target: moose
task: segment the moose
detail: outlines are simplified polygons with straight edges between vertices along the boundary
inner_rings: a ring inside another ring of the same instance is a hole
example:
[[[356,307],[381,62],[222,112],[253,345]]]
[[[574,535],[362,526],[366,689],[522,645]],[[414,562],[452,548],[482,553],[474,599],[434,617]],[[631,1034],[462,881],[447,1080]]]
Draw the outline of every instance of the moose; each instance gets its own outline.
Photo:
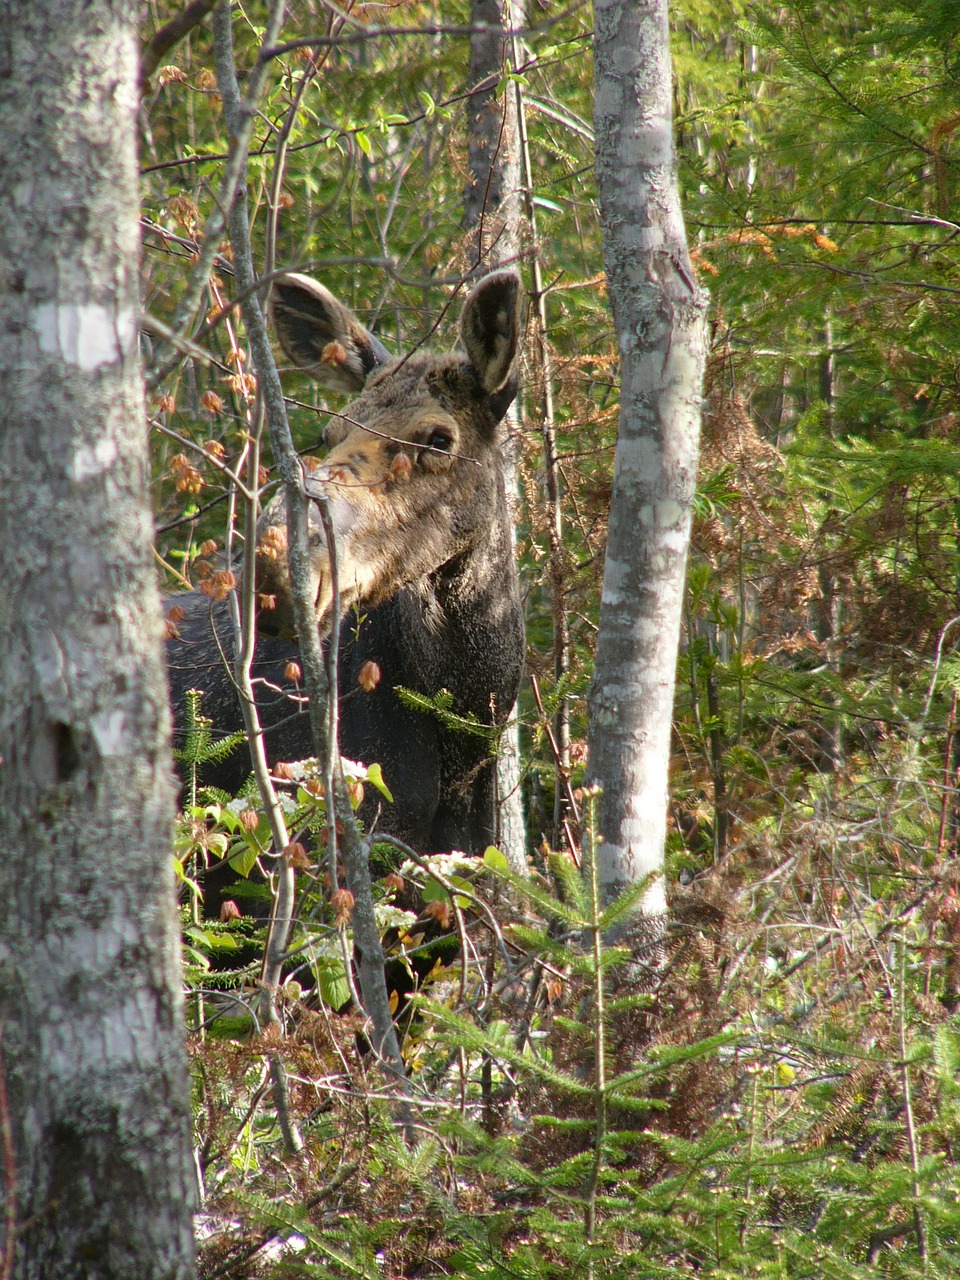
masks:
[[[324,437],[329,453],[310,477],[310,491],[326,494],[337,543],[340,618],[333,617],[331,574],[320,516],[310,516],[310,562],[318,628],[323,638],[339,627],[340,746],[346,757],[381,765],[394,802],[367,803],[360,815],[424,854],[454,850],[478,854],[495,839],[496,771],[490,741],[514,705],[521,676],[524,646],[523,620],[504,489],[500,424],[517,391],[522,322],[520,278],[513,270],[499,270],[477,282],[463,304],[457,351],[439,356],[417,350],[397,360],[325,286],[302,274],[284,274],[273,285],[269,316],[284,354],[328,389],[360,395],[330,421]],[[258,597],[273,607],[259,609],[253,681],[270,763],[313,755],[309,718],[287,665],[298,657],[287,564],[283,495],[270,502],[257,529]],[[186,689],[203,689],[202,711],[222,733],[243,728],[238,694],[226,664],[234,651],[228,608],[198,593],[177,598],[183,614],[167,652],[171,691],[180,740]],[[206,770],[200,781],[235,792],[249,771],[239,751]],[[452,717],[408,705],[399,689],[434,699],[443,690],[450,691]],[[490,734],[465,731],[453,717],[490,727]],[[379,670],[376,687],[359,683],[363,671]]]

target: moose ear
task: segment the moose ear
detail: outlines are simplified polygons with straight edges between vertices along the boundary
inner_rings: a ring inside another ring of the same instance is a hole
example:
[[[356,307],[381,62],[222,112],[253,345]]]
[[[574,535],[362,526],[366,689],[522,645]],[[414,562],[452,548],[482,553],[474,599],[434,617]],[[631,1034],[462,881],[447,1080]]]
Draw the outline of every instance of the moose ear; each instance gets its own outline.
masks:
[[[502,390],[513,377],[519,348],[522,325],[522,287],[519,275],[514,270],[502,270],[490,274],[478,283],[467,298],[460,322],[460,337],[472,364],[480,376],[483,387],[491,395]]]
[[[387,350],[329,290],[309,277],[298,274],[284,274],[274,279],[270,304],[270,319],[284,352],[298,366],[328,388],[353,393],[361,390],[370,374],[392,358]]]

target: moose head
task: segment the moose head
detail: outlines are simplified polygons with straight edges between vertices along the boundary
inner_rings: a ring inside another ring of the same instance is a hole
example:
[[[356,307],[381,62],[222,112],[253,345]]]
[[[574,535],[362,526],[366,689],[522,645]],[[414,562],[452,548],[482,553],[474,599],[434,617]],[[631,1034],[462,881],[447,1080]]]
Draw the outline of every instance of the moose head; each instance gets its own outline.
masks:
[[[498,425],[516,394],[521,322],[521,283],[515,271],[502,270],[483,278],[466,297],[459,328],[460,349],[444,356],[416,351],[397,360],[328,289],[305,275],[285,274],[274,282],[270,311],[272,324],[285,354],[328,389],[361,394],[345,409],[333,416],[324,436],[329,453],[309,477],[308,492],[327,496],[338,549],[341,612],[356,604],[372,609],[404,588],[469,562],[473,573],[483,573],[483,560],[502,552],[503,504]],[[260,631],[293,637],[294,627],[286,553],[285,506],[280,496],[266,508],[257,532],[258,591],[272,606],[260,614]],[[310,529],[312,591],[319,626],[326,632],[337,621],[331,617],[332,589],[326,542],[318,514],[311,504]]]

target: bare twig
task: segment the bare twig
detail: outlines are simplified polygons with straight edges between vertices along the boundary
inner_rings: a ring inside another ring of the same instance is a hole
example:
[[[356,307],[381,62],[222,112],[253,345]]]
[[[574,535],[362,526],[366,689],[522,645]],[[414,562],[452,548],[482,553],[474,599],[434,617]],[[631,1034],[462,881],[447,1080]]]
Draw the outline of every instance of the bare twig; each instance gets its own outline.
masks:
[[[553,390],[554,376],[553,357],[548,334],[547,292],[544,286],[534,196],[534,179],[527,122],[518,33],[511,32],[514,84],[522,173],[522,195],[530,239],[531,294],[535,314],[542,394],[540,400],[540,428],[542,436],[547,507],[553,638],[554,678],[560,690],[554,721],[556,777],[554,812],[554,841],[558,839],[561,828],[566,830],[569,811],[564,803],[569,787],[564,788],[570,767],[569,702],[562,686],[569,667],[569,624],[567,615],[561,496],[561,476],[557,453],[555,411]]]
[[[214,455],[200,445],[163,424],[155,418],[149,418],[150,426],[168,438],[173,440],[184,448],[194,451],[215,468],[225,474],[247,502],[256,503],[256,490],[251,490],[233,472],[230,465],[222,462]]]
[[[234,208],[235,198],[245,179],[249,142],[257,115],[256,109],[270,66],[270,60],[261,53],[248,78],[246,98],[241,102],[237,85],[235,104],[231,108],[232,124],[228,124],[231,140],[220,189],[214,208],[207,220],[197,262],[174,314],[170,327],[175,335],[184,335],[191,326],[205,288],[225,230],[228,212]],[[281,27],[285,5],[278,1],[273,4],[264,37],[264,47],[276,39]],[[214,9],[214,28],[216,33],[216,13]],[[155,358],[155,369],[161,358]]]
[[[912,1212],[919,1256],[922,1264],[926,1262],[926,1232],[921,1206],[920,1167],[916,1128],[914,1117],[907,1055],[905,998],[906,976],[906,945],[901,939],[897,1006],[900,1067],[904,1114],[908,1147],[913,1178],[913,1201]]]
[[[531,685],[536,705],[554,758],[556,775],[557,789],[563,788],[570,814],[576,824],[580,825],[580,816],[570,780],[568,762],[564,761],[562,749],[555,736],[554,729],[545,710],[537,678],[531,674]],[[571,828],[569,819],[564,815],[561,825],[569,851],[576,865],[580,866],[580,858],[575,835]]]
[[[165,24],[158,30],[144,48],[141,57],[141,84],[149,79],[157,69],[167,53],[197,26],[201,23],[214,7],[216,0],[193,0],[183,11]]]
[[[336,696],[327,683],[316,619],[309,589],[308,505],[298,459],[290,431],[283,394],[256,288],[246,200],[240,185],[230,211],[230,230],[238,285],[245,296],[243,312],[274,451],[284,483],[287,512],[289,574],[314,740],[320,755],[337,747],[326,742],[326,709],[328,696]],[[383,956],[375,919],[367,853],[356,826],[342,773],[337,769],[332,798],[344,831],[342,849],[348,884],[354,895],[354,937],[359,954],[360,986],[365,1010],[373,1023],[373,1049],[403,1095],[408,1096],[404,1066],[390,1012],[384,973]],[[218,78],[228,129],[245,168],[248,132],[244,115],[252,112],[252,96],[241,102],[233,58],[230,4],[222,0],[214,14],[215,47]],[[272,10],[265,37],[265,45],[275,39],[283,9],[282,0]],[[404,1104],[399,1118],[406,1133],[412,1133],[411,1120]],[[266,61],[262,53],[256,65],[261,68]]]
[[[491,29],[489,24],[458,24],[427,23],[417,26],[363,27],[348,34],[340,33],[334,36],[326,35],[304,37],[273,47],[264,48],[263,57],[278,57],[301,48],[319,48],[363,43],[370,40],[410,37],[439,36],[468,37],[483,34]],[[575,3],[539,24],[511,30],[504,33],[513,36],[527,35],[536,36],[553,28],[581,9],[581,4]],[[584,31],[584,39],[590,34]]]
[[[278,854],[277,881],[262,971],[262,1013],[267,1024],[279,1024],[276,999],[293,917],[296,872],[287,851],[289,840],[284,818],[269,773],[249,674],[255,646],[255,583],[256,503],[247,503],[245,517],[246,553],[243,564],[244,617],[235,669],[246,723],[251,734],[250,746],[258,785]],[[241,105],[233,57],[230,0],[221,0],[214,12],[214,52],[216,71],[228,127],[232,137],[236,176],[228,204],[231,240],[236,260],[241,260],[241,289],[254,283],[244,184],[248,140],[257,96],[251,90],[246,103]],[[302,1140],[290,1115],[285,1069],[279,1053],[268,1054],[275,1109],[287,1149],[294,1154],[302,1148]],[[254,310],[264,326],[255,294],[249,287],[243,310],[255,357],[256,349],[251,314]],[[262,410],[258,429],[252,432],[248,461],[253,467],[251,488],[255,489],[259,455],[259,437],[262,426]],[[267,32],[279,31],[285,0],[277,0],[271,11]],[[260,406],[264,403],[260,378]]]

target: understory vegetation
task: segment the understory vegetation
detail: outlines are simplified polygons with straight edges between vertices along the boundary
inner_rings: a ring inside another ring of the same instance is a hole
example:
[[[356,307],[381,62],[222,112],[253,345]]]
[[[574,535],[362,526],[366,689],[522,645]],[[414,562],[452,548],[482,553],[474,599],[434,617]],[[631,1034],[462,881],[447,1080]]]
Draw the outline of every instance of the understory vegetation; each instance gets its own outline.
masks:
[[[518,708],[529,879],[512,874],[502,853],[423,860],[388,844],[373,844],[371,863],[408,1079],[406,1098],[377,1066],[351,995],[351,902],[326,879],[324,786],[308,765],[279,779],[298,887],[297,927],[276,1021],[259,1025],[257,995],[269,903],[270,827],[253,785],[236,798],[189,785],[193,768],[226,749],[196,701],[179,767],[186,780],[178,838],[197,1143],[205,1197],[200,1223],[203,1277],[261,1277],[950,1277],[960,1269],[960,893],[957,706],[960,687],[960,374],[957,353],[960,10],[954,0],[842,5],[682,1],[672,11],[676,122],[684,205],[694,264],[713,301],[701,465],[678,676],[666,873],[671,921],[645,954],[624,956],[602,938],[629,900],[604,908],[595,880],[596,796],[584,787],[586,716],[617,420],[616,350],[605,296],[592,173],[590,9],[531,4],[499,92],[520,95],[529,149],[521,271],[537,256],[544,281],[546,330],[532,308],[522,397],[517,534],[527,626],[527,675]],[[464,215],[469,5],[290,6],[254,129],[248,179],[258,271],[301,270],[324,280],[394,351],[449,338],[452,289],[468,266]],[[151,373],[157,551],[166,589],[227,595],[236,583],[220,556],[239,536],[243,486],[275,491],[269,451],[250,480],[247,448],[259,409],[226,249],[205,286],[208,322]],[[146,310],[167,325],[183,301],[228,152],[206,25],[164,55],[143,89],[143,269]],[[322,455],[323,396],[299,374],[283,374],[297,449]],[[248,5],[233,23],[241,79],[256,62],[265,13]],[[227,856],[242,879],[224,891],[218,919],[198,891],[206,865]],[[391,785],[368,760],[350,771],[351,796]],[[149,8],[158,28],[176,8],[159,0]],[[364,39],[371,23],[395,34]]]

